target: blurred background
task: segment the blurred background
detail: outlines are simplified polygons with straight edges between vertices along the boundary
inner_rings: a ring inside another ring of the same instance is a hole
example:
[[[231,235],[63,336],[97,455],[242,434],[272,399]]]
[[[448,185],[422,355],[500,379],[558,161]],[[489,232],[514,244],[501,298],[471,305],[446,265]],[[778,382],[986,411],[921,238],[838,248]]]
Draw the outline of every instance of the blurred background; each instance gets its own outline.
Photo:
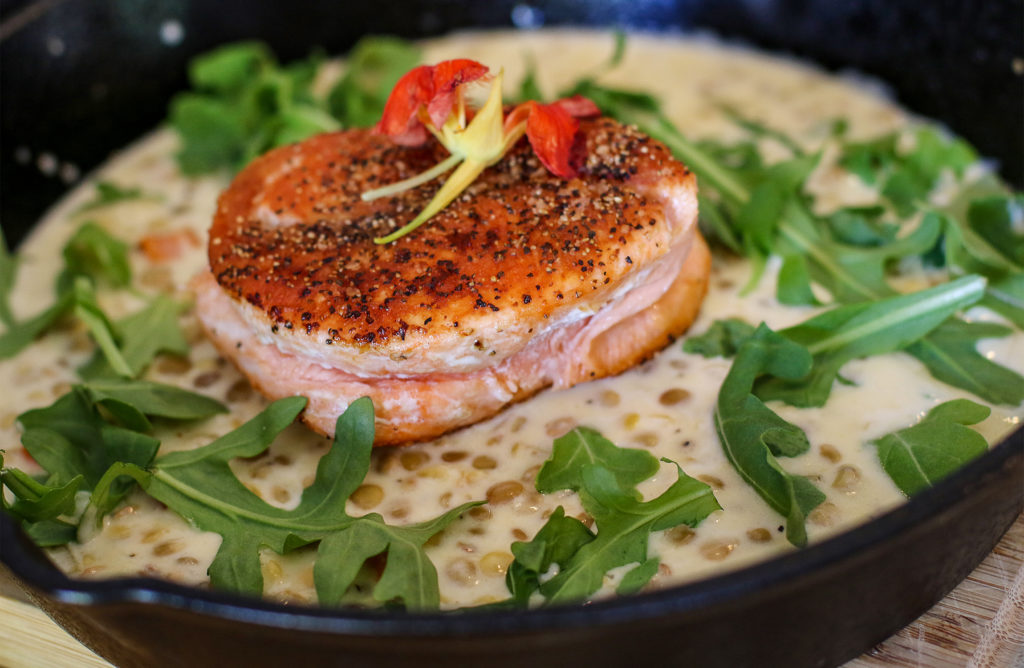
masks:
[[[905,107],[941,120],[998,162],[1004,176],[1019,187],[1024,181],[1024,2],[957,0],[554,0],[547,2],[428,0],[360,2],[217,0],[0,0],[0,224],[12,245],[64,191],[117,148],[146,132],[165,118],[169,96],[186,84],[186,64],[193,55],[230,40],[256,38],[267,41],[284,61],[304,56],[317,45],[332,53],[344,53],[362,34],[391,33],[411,38],[435,34],[445,27],[517,27],[528,30],[551,25],[603,25],[651,31],[707,30],[771,50],[795,54],[834,69],[854,69],[885,80]]]

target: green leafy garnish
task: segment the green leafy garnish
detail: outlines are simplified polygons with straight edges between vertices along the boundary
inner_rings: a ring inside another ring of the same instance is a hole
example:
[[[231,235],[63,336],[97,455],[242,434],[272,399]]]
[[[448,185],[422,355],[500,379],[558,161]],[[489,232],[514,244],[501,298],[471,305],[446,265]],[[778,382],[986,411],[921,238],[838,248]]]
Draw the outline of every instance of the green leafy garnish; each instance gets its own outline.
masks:
[[[171,386],[143,381],[120,381],[78,384],[48,407],[30,410],[17,417],[24,428],[22,442],[28,452],[51,476],[61,481],[67,481],[78,475],[84,476],[83,489],[91,490],[114,462],[126,462],[147,466],[157,451],[158,440],[141,432],[151,429],[150,417],[184,420],[198,419],[227,411],[223,405],[207,397]],[[101,407],[124,426],[113,424],[100,412]]]
[[[317,55],[288,66],[281,66],[263,43],[243,42],[222,47],[197,58],[190,64],[189,75],[194,91],[179,94],[171,102],[169,121],[182,138],[182,148],[178,155],[179,166],[185,174],[197,174],[226,168],[235,170],[271,148],[305,138],[314,133],[338,129],[341,125],[326,111],[324,101],[313,96],[312,84],[322,58]]]
[[[75,294],[70,291],[60,296],[56,302],[33,317],[10,324],[0,337],[0,359],[8,359],[14,356],[29,345],[38,337],[53,326],[59,319],[71,309],[75,301]]]
[[[793,545],[804,546],[807,540],[805,522],[806,515],[825,499],[825,495],[805,478],[787,473],[776,457],[791,457],[807,452],[809,444],[803,430],[781,418],[752,393],[755,381],[766,375],[785,380],[796,381],[806,376],[811,369],[812,357],[806,348],[761,325],[750,338],[743,343],[720,389],[714,415],[715,427],[726,456],[738,472],[772,508],[786,519],[786,537]]]
[[[43,547],[51,547],[64,544],[75,538],[77,527],[73,522],[64,521],[61,517],[73,514],[76,509],[75,496],[83,481],[82,476],[76,476],[65,483],[49,484],[40,481],[17,469],[5,468],[3,454],[0,449],[0,486],[6,487],[14,498],[10,503],[4,495],[0,493],[0,507],[21,522],[23,528],[34,542]]]
[[[1021,225],[1024,220],[1024,194],[1019,193],[1012,195],[1000,195],[976,198],[970,201],[967,212],[967,221],[970,229],[987,242],[989,246],[1004,256],[1014,270],[1024,269],[1024,229]]]
[[[111,323],[97,302],[95,292],[85,278],[80,277],[75,279],[72,293],[74,297],[71,312],[79,320],[85,324],[97,345],[105,360],[114,374],[125,377],[132,377],[134,372],[118,347]]]
[[[944,208],[929,199],[945,173],[961,180],[978,157],[964,142],[925,125],[914,129],[907,151],[897,133],[870,142],[841,144],[839,164],[879,189],[882,206],[837,211],[824,217],[812,213],[811,198],[802,188],[819,155],[803,153],[795,142],[782,140],[774,131],[730,112],[733,118],[757,138],[770,137],[791,150],[792,158],[766,166],[753,140],[727,146],[714,142],[693,142],[682,134],[662,111],[657,99],[647,94],[604,86],[587,76],[562,95],[577,93],[591,98],[603,111],[665,143],[699,177],[701,224],[706,234],[735,252],[748,256],[755,268],[750,285],[758,281],[770,253],[782,258],[776,293],[782,304],[817,304],[812,283],[826,289],[837,302],[850,304],[889,298],[899,294],[888,281],[894,264],[906,258],[932,258],[939,247],[941,261],[957,273],[979,273],[992,283],[984,302],[1017,323],[1024,322],[1019,256],[1024,253],[1020,226],[1010,224],[1021,216],[1020,194],[1010,194],[992,178],[982,178],[963,187],[962,196]],[[960,332],[964,329],[955,323],[909,348],[940,380],[977,393],[982,376],[999,385],[986,388],[979,396],[1017,403],[1024,377],[993,362],[983,363],[974,349],[961,344],[965,337],[941,337],[940,332],[949,329]],[[910,217],[914,220],[894,225],[883,221]],[[833,140],[842,142],[843,133],[836,133]]]
[[[158,352],[169,352],[181,355],[187,354],[188,347],[177,321],[180,306],[165,296],[158,296],[145,308],[113,324],[97,303],[95,283],[102,281],[116,287],[125,287],[130,284],[131,274],[127,256],[127,246],[94,223],[88,222],[80,227],[65,246],[63,252],[65,263],[57,281],[55,303],[35,316],[19,322],[10,322],[0,337],[0,360],[13,357],[68,314],[85,324],[98,347],[97,354],[80,370],[83,378],[114,377],[134,378],[144,370]],[[0,276],[10,268],[12,281],[14,260],[5,264]]]
[[[781,335],[805,347],[813,356],[813,364],[809,373],[798,379],[773,378],[757,385],[756,394],[763,400],[780,399],[792,405],[803,407],[824,405],[842,366],[851,360],[900,350],[921,339],[958,311],[976,302],[983,296],[986,282],[979,276],[969,276],[919,292],[896,296],[874,302],[846,305],[834,308],[799,325],[780,331]]]
[[[178,160],[184,174],[199,174],[223,169],[236,170],[271,148],[303,140],[317,133],[355,126],[370,126],[378,120],[391,89],[399,77],[419,61],[419,50],[409,43],[394,37],[366,37],[357,44],[350,55],[345,74],[327,95],[319,95],[312,86],[324,59],[316,52],[307,59],[280,66],[265,44],[255,42],[244,42],[228,45],[198,57],[191,64],[189,73],[193,91],[178,94],[171,102],[169,119],[183,141]]]
[[[146,193],[139,187],[123,187],[116,183],[108,181],[97,181],[95,185],[95,194],[93,198],[76,209],[75,213],[82,213],[126,201],[139,200],[159,200],[158,196]]]
[[[346,60],[347,68],[345,73],[328,95],[327,102],[329,112],[346,127],[370,127],[378,121],[391,91],[400,77],[419,63],[421,56],[419,48],[396,37],[373,36],[363,38],[353,47]]]
[[[908,352],[924,363],[934,377],[953,386],[965,389],[985,400],[996,404],[1019,405],[1024,399],[1024,379],[1014,371],[995,362],[978,352],[976,346],[979,339],[1002,337],[1011,333],[1012,329],[993,323],[973,322],[969,323],[958,319],[950,319],[940,325],[925,338],[907,348]]]
[[[125,287],[131,282],[131,271],[128,259],[126,244],[112,236],[96,223],[91,221],[82,224],[63,248],[64,268],[57,280],[57,290],[58,294],[70,289],[76,277],[84,276],[94,280],[103,280],[115,287]]]
[[[148,493],[203,530],[218,532],[224,539],[209,570],[212,586],[258,595],[264,590],[258,551],[266,546],[281,554],[319,541],[314,580],[321,605],[337,605],[366,559],[384,553],[388,560],[372,595],[380,602],[401,601],[407,608],[422,609],[440,605],[436,571],[421,546],[476,503],[466,503],[433,520],[401,527],[388,526],[377,512],[356,518],[346,514],[345,503],[362,481],[369,467],[374,430],[373,406],[367,397],[356,401],[338,418],[334,443],[318,465],[315,480],[303,493],[299,506],[289,511],[270,506],[246,488],[233,474],[227,463],[235,457],[252,457],[262,453],[283,429],[291,424],[306,404],[305,398],[296,397],[275,401],[266,410],[234,431],[197,450],[175,452],[158,458],[149,468],[136,464],[119,464],[111,468],[97,488],[96,495],[104,505],[108,486],[125,476],[133,478]]]
[[[1020,329],[1024,329],[1024,272],[1009,275],[1002,279],[990,282],[986,295],[982,302],[987,307],[1005,317]]]
[[[977,276],[968,276],[929,289],[876,301],[838,306],[795,326],[780,330],[779,334],[807,349],[812,355],[812,365],[808,373],[794,379],[771,377],[756,383],[754,393],[762,400],[777,399],[798,407],[824,406],[842,366],[851,360],[905,349],[921,359],[926,352],[960,347],[951,358],[962,361],[976,358],[968,369],[957,367],[962,376],[955,385],[976,384],[979,395],[997,396],[998,388],[1018,388],[1003,396],[1004,403],[1017,403],[1024,398],[1024,383],[1014,384],[1013,379],[998,375],[1015,373],[994,363],[973,351],[976,338],[1003,336],[1011,331],[999,325],[978,323],[970,324],[948,317],[954,313],[977,302],[985,293],[985,280]],[[684,345],[685,351],[709,357],[718,356],[731,357],[753,336],[754,328],[740,319],[716,320],[704,335],[691,338]],[[933,374],[940,379],[947,371],[939,367],[942,356],[935,352],[936,360],[925,359],[926,364],[934,365]],[[992,382],[992,388],[982,386],[981,376]]]
[[[562,506],[558,506],[531,541],[513,543],[511,549],[515,559],[510,565],[506,577],[506,582],[514,603],[523,606],[528,604],[532,595],[539,590],[541,577],[557,564],[560,569],[565,567],[573,556],[585,545],[593,541],[595,537],[586,526],[578,519],[566,516]]]
[[[885,471],[906,495],[911,496],[949,475],[968,462],[987,451],[988,446],[983,436],[966,426],[978,423],[989,416],[990,408],[964,399],[957,399],[935,406],[919,423],[872,441],[877,447],[878,456]]]
[[[655,474],[659,468],[657,460],[647,452],[637,449],[620,448],[596,431],[586,427],[579,427],[554,441],[551,456],[543,465],[536,478],[536,489],[544,494],[566,489],[580,492],[583,488],[582,472],[586,467],[602,466],[611,472],[621,488],[631,488]]]
[[[129,370],[129,374],[117,374],[104,355],[98,352],[88,363],[79,369],[79,374],[86,380],[114,377],[121,375],[136,377],[146,369],[158,353],[164,352],[180,355],[188,355],[189,347],[177,319],[181,306],[165,295],[158,295],[148,306],[112,324],[112,328],[119,345],[119,350]]]
[[[869,184],[877,186],[881,194],[902,217],[912,214],[919,204],[926,201],[944,170],[948,170],[961,178],[966,168],[978,160],[978,156],[970,146],[961,139],[947,136],[934,127],[923,126],[916,128],[911,138],[912,148],[906,152],[901,150],[901,133],[893,133],[867,142],[851,143],[843,147],[840,164]]]
[[[15,320],[10,305],[10,295],[14,286],[17,270],[17,258],[9,251],[4,233],[0,228],[0,321],[9,327],[14,324]]]
[[[125,287],[130,284],[131,274],[126,245],[113,237],[94,222],[85,222],[72,236],[63,249],[64,264],[56,282],[56,302],[34,316],[19,322],[11,320],[0,338],[0,360],[12,357],[57,323],[64,316],[70,314],[85,324],[98,346],[110,373],[130,378],[136,374],[118,347],[112,325],[96,301],[96,284],[103,282],[115,287]],[[13,260],[9,263],[5,260],[0,276],[9,271],[13,282]]]
[[[85,324],[109,366],[116,375],[128,377],[132,375],[131,370],[117,346],[110,322],[97,303],[94,288],[87,278],[79,276],[75,279],[70,288],[59,295],[56,303],[32,318],[11,325],[0,337],[0,360],[12,357],[29,345],[39,336],[58,322],[61,317],[69,313]]]
[[[658,471],[658,461],[646,451],[619,448],[592,429],[580,427],[554,441],[552,454],[538,473],[536,485],[539,492],[549,492],[565,489],[576,491],[586,511],[594,520],[597,530],[596,536],[578,519],[567,517],[560,506],[532,541],[513,543],[512,550],[516,558],[509,568],[506,581],[515,603],[524,604],[537,592],[549,603],[583,600],[601,587],[606,573],[615,568],[635,563],[640,564],[627,573],[621,585],[624,591],[638,591],[656,573],[659,559],[648,557],[647,544],[651,533],[683,524],[694,527],[720,506],[707,485],[685,475],[677,465],[678,479],[657,498],[644,502],[635,486]],[[559,566],[559,572],[548,580],[542,579],[554,563]]]
[[[756,328],[743,320],[735,318],[720,320],[715,320],[706,332],[702,335],[690,336],[685,340],[683,348],[688,353],[700,355],[704,357],[733,357],[739,349],[743,342],[752,336]]]
[[[154,382],[131,380],[94,380],[82,386],[93,403],[102,407],[121,424],[135,431],[148,432],[154,428],[148,417],[156,417],[177,420],[195,420],[228,411],[224,405],[214,399],[173,386]]]

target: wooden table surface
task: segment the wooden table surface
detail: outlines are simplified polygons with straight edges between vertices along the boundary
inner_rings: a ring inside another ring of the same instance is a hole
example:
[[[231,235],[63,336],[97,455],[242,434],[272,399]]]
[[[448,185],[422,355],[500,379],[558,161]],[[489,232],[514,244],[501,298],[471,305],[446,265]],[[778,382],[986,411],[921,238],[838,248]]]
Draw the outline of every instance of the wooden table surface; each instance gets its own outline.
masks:
[[[910,668],[1024,668],[1024,518],[1022,514],[996,548],[972,574],[942,601],[906,628],[860,657],[846,664],[845,668],[905,667]],[[0,668],[73,668],[110,666],[71,637],[35,607],[16,598],[19,593],[12,588],[14,584],[0,581]]]

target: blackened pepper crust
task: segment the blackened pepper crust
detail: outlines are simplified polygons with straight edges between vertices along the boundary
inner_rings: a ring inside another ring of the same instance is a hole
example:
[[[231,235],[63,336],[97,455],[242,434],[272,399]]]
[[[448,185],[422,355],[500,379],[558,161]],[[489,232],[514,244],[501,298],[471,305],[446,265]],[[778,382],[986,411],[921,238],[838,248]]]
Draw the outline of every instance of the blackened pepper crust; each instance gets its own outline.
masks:
[[[484,173],[458,199],[414,233],[383,247],[371,241],[404,225],[427,204],[441,181],[371,202],[361,201],[362,192],[418,174],[447,156],[440,146],[409,149],[362,129],[327,134],[269,152],[244,169],[220,198],[210,236],[209,259],[212,272],[226,293],[264,316],[270,333],[309,337],[308,344],[364,348],[389,353],[396,361],[420,344],[456,336],[472,337],[477,330],[527,329],[574,305],[591,307],[638,266],[662,256],[679,233],[659,198],[650,196],[660,185],[694,179],[663,145],[629,127],[604,118],[580,122],[587,153],[579,177],[566,181],[547,172],[524,141]],[[511,354],[471,340],[468,344],[481,355]]]

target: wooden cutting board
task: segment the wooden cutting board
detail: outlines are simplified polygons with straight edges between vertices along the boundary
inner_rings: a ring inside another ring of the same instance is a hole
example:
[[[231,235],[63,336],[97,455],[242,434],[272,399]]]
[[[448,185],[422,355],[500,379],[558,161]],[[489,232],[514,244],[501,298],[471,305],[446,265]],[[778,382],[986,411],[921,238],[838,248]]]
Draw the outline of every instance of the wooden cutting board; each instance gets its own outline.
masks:
[[[913,623],[862,656],[848,663],[844,668],[906,667],[911,668],[1024,668],[1024,518],[1022,514],[995,549],[972,574],[942,601]],[[0,668],[36,668],[43,665],[54,668],[110,667],[107,663],[80,644],[29,603],[15,598],[19,593],[0,579]]]

